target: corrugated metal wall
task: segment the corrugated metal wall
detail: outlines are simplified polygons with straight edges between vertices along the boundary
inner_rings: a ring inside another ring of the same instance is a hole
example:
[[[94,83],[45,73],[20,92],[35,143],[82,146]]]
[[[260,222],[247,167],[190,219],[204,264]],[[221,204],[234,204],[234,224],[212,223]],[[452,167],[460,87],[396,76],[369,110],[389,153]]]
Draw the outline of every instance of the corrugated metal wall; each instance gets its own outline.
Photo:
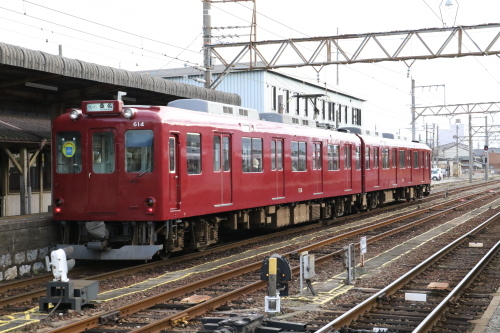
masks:
[[[229,74],[221,83],[216,90],[219,91],[232,93],[240,95],[241,99],[241,106],[256,109],[260,111],[264,110],[264,96],[263,83],[264,71],[255,71],[253,72],[238,72]],[[201,87],[205,84],[192,80],[195,78],[203,79],[203,74],[198,75],[188,75],[188,77],[180,77],[166,78],[166,80],[180,83],[197,85]],[[218,76],[216,73],[211,80],[216,80]]]

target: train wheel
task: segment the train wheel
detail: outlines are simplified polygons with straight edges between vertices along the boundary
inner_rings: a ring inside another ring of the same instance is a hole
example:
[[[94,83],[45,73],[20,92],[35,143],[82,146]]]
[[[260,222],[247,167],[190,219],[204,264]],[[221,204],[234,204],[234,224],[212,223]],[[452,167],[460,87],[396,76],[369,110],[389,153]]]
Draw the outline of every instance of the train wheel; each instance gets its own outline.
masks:
[[[202,252],[206,250],[206,246],[201,246],[203,247],[199,247],[196,249],[198,252]]]
[[[163,260],[164,260],[168,259],[171,255],[172,252],[167,252],[162,250],[160,251],[159,252],[159,257]]]

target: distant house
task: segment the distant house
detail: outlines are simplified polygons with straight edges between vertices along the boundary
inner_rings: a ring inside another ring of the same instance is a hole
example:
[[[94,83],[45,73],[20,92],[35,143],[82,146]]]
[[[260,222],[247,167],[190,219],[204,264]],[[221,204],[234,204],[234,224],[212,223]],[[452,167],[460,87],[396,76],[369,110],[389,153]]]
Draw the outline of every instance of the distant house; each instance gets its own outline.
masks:
[[[328,88],[323,85],[316,84],[297,79],[271,70],[238,70],[230,73],[220,84],[216,90],[234,93],[241,95],[241,107],[257,109],[260,113],[267,112],[273,112],[293,115],[311,121],[315,121],[322,127],[335,128],[351,126],[363,127],[363,104],[365,100],[360,97],[337,88]],[[139,73],[187,84],[202,86],[203,72],[190,67],[181,68],[143,71]],[[212,71],[214,81],[218,76],[226,68],[219,64]]]
[[[438,156],[438,158],[443,159],[449,160],[454,159],[459,159],[465,158],[469,159],[469,146],[458,143],[458,147],[456,143],[446,143],[448,144],[441,145],[434,149],[434,154]]]
[[[485,149],[473,149],[473,163],[469,162],[469,146],[463,144],[449,143],[437,147],[433,150],[435,165],[445,170],[451,170],[452,173],[456,175],[457,171],[452,171],[458,169],[458,174],[462,172],[467,172],[471,164],[474,166],[474,170],[483,170],[486,165],[485,161],[486,153]],[[500,173],[500,148],[490,148],[488,151],[489,165],[489,169],[499,173]]]

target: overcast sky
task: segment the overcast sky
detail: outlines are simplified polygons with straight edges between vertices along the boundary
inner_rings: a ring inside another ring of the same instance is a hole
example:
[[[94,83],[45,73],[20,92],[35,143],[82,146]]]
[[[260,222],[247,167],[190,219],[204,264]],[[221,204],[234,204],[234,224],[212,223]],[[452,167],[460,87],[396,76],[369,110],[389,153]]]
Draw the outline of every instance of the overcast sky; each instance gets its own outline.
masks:
[[[203,3],[199,0],[63,0],[2,0],[0,4],[0,42],[56,54],[62,44],[63,56],[129,70],[152,70],[182,67],[186,62],[202,64],[202,43]],[[454,6],[445,9],[445,0],[316,0],[300,1],[278,0],[257,0],[257,39],[262,40],[334,35],[347,34],[430,28],[457,25],[474,25],[499,22],[500,0],[453,0]],[[340,88],[351,92],[367,100],[364,107],[365,123],[368,129],[391,130],[410,127],[410,78],[415,79],[417,86],[432,85],[446,85],[438,88],[416,89],[416,102],[418,106],[446,104],[493,102],[500,101],[500,59],[496,56],[415,61],[410,70],[403,62],[382,62],[374,64],[354,64],[340,67]],[[212,27],[248,26],[252,16],[252,2],[218,3],[212,5]],[[248,41],[249,29],[235,29],[213,30],[214,41],[229,42]],[[336,89],[336,65],[322,68],[319,75],[320,84]],[[280,71],[301,79],[317,81],[317,73],[312,67]],[[425,122],[445,127],[456,120],[443,117],[425,118]],[[241,38],[221,38],[220,35],[236,35]],[[479,36],[487,34],[478,30],[475,36]],[[418,120],[418,127],[423,126],[423,120]],[[494,124],[496,119],[490,117],[489,122]],[[475,121],[484,125],[484,119]]]

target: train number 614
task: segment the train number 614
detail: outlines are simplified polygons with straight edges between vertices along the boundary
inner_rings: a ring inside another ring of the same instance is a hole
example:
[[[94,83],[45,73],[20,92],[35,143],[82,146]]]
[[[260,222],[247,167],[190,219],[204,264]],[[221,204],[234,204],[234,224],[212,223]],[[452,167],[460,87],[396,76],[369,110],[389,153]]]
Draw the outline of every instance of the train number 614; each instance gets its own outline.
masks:
[[[136,127],[142,127],[144,126],[144,122],[133,122],[133,126]]]

